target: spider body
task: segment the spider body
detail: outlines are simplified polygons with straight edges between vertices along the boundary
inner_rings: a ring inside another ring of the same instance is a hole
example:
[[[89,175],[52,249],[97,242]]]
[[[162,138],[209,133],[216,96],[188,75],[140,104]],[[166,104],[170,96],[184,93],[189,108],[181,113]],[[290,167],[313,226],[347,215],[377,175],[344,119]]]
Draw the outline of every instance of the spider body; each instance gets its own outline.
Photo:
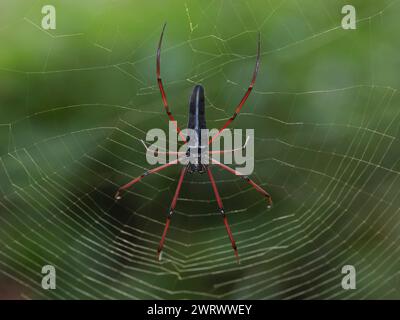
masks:
[[[193,90],[189,103],[189,112],[188,129],[192,129],[191,130],[192,135],[187,137],[188,147],[187,155],[190,159],[188,166],[188,172],[190,173],[194,172],[205,173],[205,167],[202,161],[202,159],[208,143],[208,141],[204,141],[201,132],[202,129],[206,129],[205,107],[204,94],[204,88],[200,85],[196,85]]]
[[[255,66],[252,79],[248,88],[240,102],[236,107],[234,113],[211,139],[202,137],[202,129],[206,129],[204,89],[202,85],[196,85],[193,89],[189,102],[188,130],[189,128],[192,135],[185,137],[177,124],[176,130],[184,143],[188,143],[188,148],[186,153],[181,156],[190,158],[189,163],[182,168],[175,192],[169,209],[167,215],[165,225],[157,251],[157,257],[161,260],[161,255],[164,245],[164,243],[177,202],[185,175],[194,172],[202,173],[206,172],[211,184],[219,211],[222,218],[238,263],[239,257],[237,247],[230,228],[219,191],[210,168],[212,165],[216,165],[229,173],[240,176],[250,185],[266,199],[269,209],[272,205],[272,199],[269,193],[247,176],[243,176],[235,170],[213,158],[211,154],[232,152],[241,149],[227,150],[208,151],[207,146],[213,142],[220,134],[237,116],[245,103],[251,92],[256,79],[259,67],[260,57],[260,36],[259,34],[256,65]],[[160,57],[162,41],[166,25],[164,23],[158,46],[156,57],[156,69],[157,81],[166,113],[170,121],[176,122],[170,110],[160,73]],[[127,189],[141,180],[148,175],[153,174],[179,163],[179,155],[177,159],[147,171],[119,188],[115,196],[117,200],[121,198],[121,192]],[[206,163],[202,163],[203,156],[210,160]],[[166,154],[178,154],[180,153],[167,151]]]

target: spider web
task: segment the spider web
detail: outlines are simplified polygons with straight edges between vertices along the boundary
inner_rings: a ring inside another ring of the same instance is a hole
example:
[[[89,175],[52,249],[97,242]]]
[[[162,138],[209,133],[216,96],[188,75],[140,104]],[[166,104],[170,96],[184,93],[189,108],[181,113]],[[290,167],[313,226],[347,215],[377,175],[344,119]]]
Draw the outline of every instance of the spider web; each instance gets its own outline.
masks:
[[[7,51],[0,58],[2,103],[0,133],[0,240],[0,281],[4,297],[73,299],[126,298],[148,299],[331,298],[398,298],[399,241],[399,141],[398,78],[393,67],[399,41],[386,30],[395,30],[400,7],[398,1],[353,1],[357,9],[357,30],[343,30],[340,26],[342,1],[287,1],[172,1],[165,5],[114,3],[96,1],[57,3],[57,30],[48,32],[40,28],[42,1],[29,4],[7,1],[9,14],[0,27],[0,39]],[[247,87],[255,60],[257,30],[262,33],[262,57],[260,73],[253,94],[231,127],[255,129],[255,170],[252,176],[274,198],[274,208],[267,212],[265,200],[239,178],[212,168],[241,257],[241,264],[237,265],[207,177],[203,175],[186,175],[167,239],[162,261],[156,261],[156,251],[179,174],[179,168],[173,167],[146,178],[116,202],[113,197],[118,187],[149,168],[141,141],[150,128],[168,126],[155,80],[155,49],[164,19],[168,22],[162,56],[162,74],[172,111],[183,128],[186,123],[187,101],[194,83],[202,83],[206,90],[208,128],[220,127],[231,114]],[[48,291],[41,289],[41,268],[47,264],[55,265],[57,272],[57,289]],[[357,290],[343,290],[341,268],[348,264],[356,266]]]

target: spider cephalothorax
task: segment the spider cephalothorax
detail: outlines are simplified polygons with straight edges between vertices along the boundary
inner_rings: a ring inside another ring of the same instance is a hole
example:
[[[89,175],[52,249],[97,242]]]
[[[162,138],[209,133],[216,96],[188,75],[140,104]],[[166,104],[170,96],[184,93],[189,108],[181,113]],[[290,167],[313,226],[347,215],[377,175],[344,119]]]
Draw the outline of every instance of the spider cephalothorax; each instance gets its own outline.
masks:
[[[225,170],[233,174],[240,176],[267,199],[269,209],[272,205],[272,199],[268,192],[267,192],[247,176],[240,175],[240,173],[213,158],[211,154],[232,152],[236,150],[226,150],[208,151],[207,146],[211,144],[220,134],[236,117],[239,113],[251,92],[258,72],[260,60],[260,38],[259,36],[256,64],[251,82],[246,92],[232,115],[221,128],[210,140],[202,138],[201,130],[206,128],[204,89],[202,85],[196,85],[193,90],[189,103],[189,113],[188,128],[193,133],[191,137],[185,137],[178,125],[176,129],[182,140],[188,142],[188,148],[186,153],[173,152],[178,155],[178,158],[160,166],[149,170],[119,188],[115,196],[116,199],[120,199],[121,192],[139,181],[146,176],[160,171],[173,165],[179,164],[180,157],[185,157],[189,158],[189,163],[182,168],[175,193],[168,213],[164,229],[157,252],[157,256],[160,260],[165,239],[170,223],[171,218],[174,212],[184,177],[188,173],[207,173],[213,189],[217,204],[228,234],[233,249],[239,263],[239,258],[236,244],[229,225],[227,219],[219,192],[209,165],[216,165]],[[170,111],[160,74],[160,55],[163,36],[166,25],[164,24],[157,51],[156,68],[157,80],[165,110],[170,120],[176,122]],[[203,162],[204,157],[208,159],[207,163]],[[172,152],[165,151],[166,154],[172,154]]]

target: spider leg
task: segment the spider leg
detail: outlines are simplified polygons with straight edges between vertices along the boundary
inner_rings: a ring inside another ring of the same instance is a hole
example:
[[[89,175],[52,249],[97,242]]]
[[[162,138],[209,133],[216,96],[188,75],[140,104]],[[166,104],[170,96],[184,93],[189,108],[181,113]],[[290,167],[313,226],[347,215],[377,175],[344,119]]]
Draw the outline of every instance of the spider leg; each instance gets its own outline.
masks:
[[[166,22],[163,27],[158,46],[157,53],[156,64],[156,68],[157,80],[162,99],[166,112],[171,122],[172,120],[176,125],[176,130],[177,132],[181,137],[184,142],[186,141],[186,137],[182,134],[181,130],[177,124],[176,120],[175,119],[170,111],[168,103],[160,74],[160,61],[161,47],[164,33],[166,26]]]
[[[206,168],[208,176],[212,185],[212,186],[217,202],[221,215],[222,215],[225,226],[226,229],[235,255],[237,259],[237,262],[240,263],[237,247],[234,239],[229,225],[227,219],[226,215],[224,211],[222,200],[220,196],[213,176],[209,167],[207,166]]]
[[[171,218],[176,206],[177,200],[179,196],[180,191],[184,177],[187,171],[187,167],[184,167],[181,171],[181,172],[177,187],[172,201],[169,212],[167,216],[165,225],[164,229],[159,245],[157,252],[157,259],[161,261],[161,253],[163,248],[166,235],[169,228]]]
[[[246,92],[242,98],[240,102],[236,108],[234,113],[233,114],[226,122],[222,127],[217,134],[215,134],[209,142],[210,145],[220,134],[223,130],[229,126],[232,121],[234,121],[234,120],[241,110],[243,106],[250,94],[253,88],[258,73],[260,62],[261,40],[260,32],[258,35],[258,45],[256,63],[251,82]]]
[[[122,198],[121,197],[120,192],[130,187],[144,178],[144,177],[154,173],[158,172],[162,170],[178,163],[179,159],[175,159],[177,160],[172,161],[160,166],[153,169],[149,170],[145,172],[141,175],[135,178],[126,184],[120,187],[116,193],[114,198],[118,200]]]
[[[218,161],[210,157],[212,163],[216,164],[217,165],[223,169],[242,178],[243,179],[247,182],[255,189],[261,194],[267,198],[268,204],[268,208],[269,210],[272,206],[272,198],[270,194],[252,180],[247,176],[242,175],[237,171]]]

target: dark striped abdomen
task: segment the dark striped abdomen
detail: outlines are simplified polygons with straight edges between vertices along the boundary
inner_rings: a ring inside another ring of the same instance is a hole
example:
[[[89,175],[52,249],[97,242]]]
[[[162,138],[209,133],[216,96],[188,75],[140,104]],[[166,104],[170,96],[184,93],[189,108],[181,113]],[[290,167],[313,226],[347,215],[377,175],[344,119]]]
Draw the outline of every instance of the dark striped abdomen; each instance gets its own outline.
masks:
[[[197,146],[197,148],[199,163],[198,165],[192,165],[191,168],[194,171],[201,171],[203,167],[201,164],[200,156],[204,149],[203,146],[207,145],[208,141],[202,141],[201,136],[201,129],[206,129],[205,108],[204,88],[200,85],[196,85],[193,90],[189,103],[189,114],[188,129],[194,130],[193,131],[194,136],[190,138],[189,145],[190,147],[189,152],[193,155],[193,146]]]
[[[188,128],[193,129],[197,131],[201,129],[206,129],[205,110],[204,92],[204,88],[200,85],[196,85],[193,90],[192,94],[190,98],[189,107],[189,117]]]

